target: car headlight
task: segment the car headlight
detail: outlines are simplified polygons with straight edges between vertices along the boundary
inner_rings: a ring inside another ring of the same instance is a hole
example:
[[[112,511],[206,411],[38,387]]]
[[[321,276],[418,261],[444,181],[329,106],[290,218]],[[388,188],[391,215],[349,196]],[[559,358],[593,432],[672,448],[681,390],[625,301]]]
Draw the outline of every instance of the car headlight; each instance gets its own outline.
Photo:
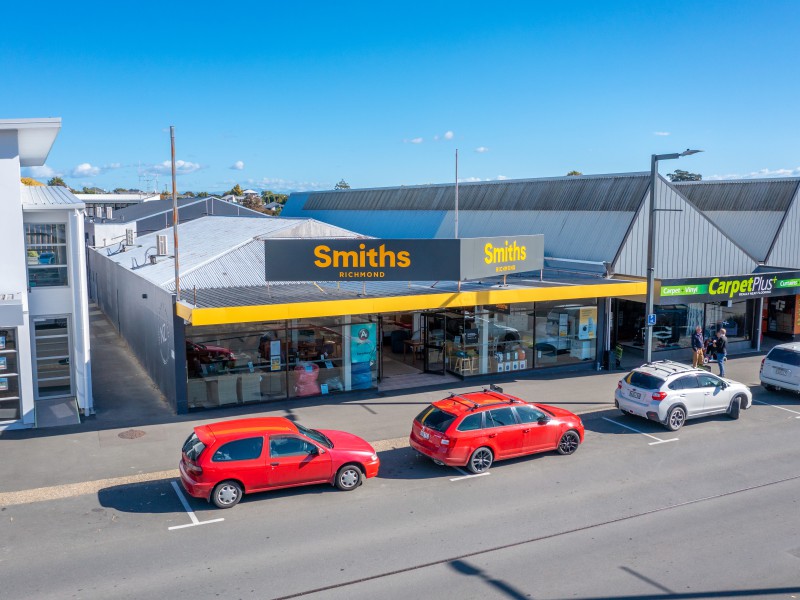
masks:
[[[373,453],[371,457],[371,461],[373,462],[378,460],[378,456],[377,453]]]

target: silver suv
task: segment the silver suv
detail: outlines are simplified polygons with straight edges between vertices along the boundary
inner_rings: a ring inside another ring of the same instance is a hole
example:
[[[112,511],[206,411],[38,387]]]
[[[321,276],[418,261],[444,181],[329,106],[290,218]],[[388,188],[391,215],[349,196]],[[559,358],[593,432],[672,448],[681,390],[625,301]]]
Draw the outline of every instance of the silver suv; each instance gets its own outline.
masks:
[[[633,370],[619,382],[615,395],[615,405],[624,413],[643,417],[661,423],[671,432],[681,428],[687,419],[726,413],[733,419],[739,419],[740,409],[748,409],[752,403],[752,396],[749,388],[743,384],[711,374],[707,371],[672,361],[659,361],[646,364]]]
[[[761,384],[768,389],[785,389],[800,392],[800,343],[788,343],[775,346],[762,361],[760,373]]]

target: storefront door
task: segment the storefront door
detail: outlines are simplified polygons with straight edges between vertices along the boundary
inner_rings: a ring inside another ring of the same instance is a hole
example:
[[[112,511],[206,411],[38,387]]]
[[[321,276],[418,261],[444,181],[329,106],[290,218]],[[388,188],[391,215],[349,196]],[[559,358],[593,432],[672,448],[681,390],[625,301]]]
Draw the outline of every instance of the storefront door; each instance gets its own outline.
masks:
[[[446,331],[444,315],[436,313],[423,313],[421,317],[423,339],[424,345],[423,359],[424,371],[428,373],[445,374],[444,351]]]

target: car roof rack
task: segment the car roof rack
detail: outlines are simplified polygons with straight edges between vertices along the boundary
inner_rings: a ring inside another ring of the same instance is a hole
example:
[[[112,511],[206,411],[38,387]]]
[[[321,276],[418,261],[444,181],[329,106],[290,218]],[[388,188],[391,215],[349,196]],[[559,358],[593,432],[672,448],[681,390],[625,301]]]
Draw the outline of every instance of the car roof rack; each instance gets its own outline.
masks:
[[[455,394],[451,392],[448,398],[457,402],[463,404],[467,406],[472,410],[480,406],[480,405],[466,398],[459,394]]]
[[[495,397],[499,397],[502,401],[495,404],[507,404],[521,403],[522,401],[517,398],[504,393],[502,388],[493,384],[491,384],[488,389],[485,388],[481,391],[486,394],[490,394]],[[482,405],[485,406],[490,406],[495,405],[493,404]]]
[[[694,368],[679,362],[668,360],[662,360],[660,361],[652,361],[641,366],[644,367],[648,367],[655,370],[665,371],[671,374],[677,373],[683,371],[689,371],[694,370]]]

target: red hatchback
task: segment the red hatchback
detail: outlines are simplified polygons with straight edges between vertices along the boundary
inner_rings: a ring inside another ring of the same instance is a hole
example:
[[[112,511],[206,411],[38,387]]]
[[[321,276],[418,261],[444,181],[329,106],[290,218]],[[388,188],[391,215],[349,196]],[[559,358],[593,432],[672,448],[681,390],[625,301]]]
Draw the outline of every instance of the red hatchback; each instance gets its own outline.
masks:
[[[182,485],[191,496],[209,500],[220,508],[230,508],[238,503],[244,493],[323,483],[330,483],[343,490],[352,490],[361,484],[364,479],[378,475],[379,458],[371,445],[357,436],[339,431],[309,429],[282,417],[233,420],[195,427],[193,432],[182,446],[182,457],[179,466]]]
[[[488,470],[494,460],[506,459],[536,453],[556,450],[561,454],[573,454],[584,438],[584,427],[579,417],[572,412],[549,405],[529,403],[504,393],[500,387],[493,386],[488,390],[450,396],[427,407],[414,420],[410,437],[411,447],[438,463],[453,466],[466,466],[473,474]]]

